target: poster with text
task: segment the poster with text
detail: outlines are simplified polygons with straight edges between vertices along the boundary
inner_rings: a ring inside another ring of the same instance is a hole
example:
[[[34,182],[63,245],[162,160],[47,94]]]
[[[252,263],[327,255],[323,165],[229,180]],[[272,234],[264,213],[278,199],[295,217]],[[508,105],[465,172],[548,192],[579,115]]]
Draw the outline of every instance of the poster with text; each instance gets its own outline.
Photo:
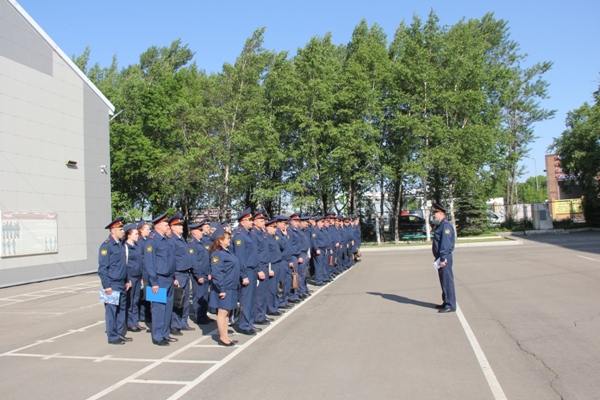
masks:
[[[4,210],[0,212],[0,234],[2,241],[1,257],[8,257],[32,255],[58,252],[57,215],[55,212],[10,211]]]

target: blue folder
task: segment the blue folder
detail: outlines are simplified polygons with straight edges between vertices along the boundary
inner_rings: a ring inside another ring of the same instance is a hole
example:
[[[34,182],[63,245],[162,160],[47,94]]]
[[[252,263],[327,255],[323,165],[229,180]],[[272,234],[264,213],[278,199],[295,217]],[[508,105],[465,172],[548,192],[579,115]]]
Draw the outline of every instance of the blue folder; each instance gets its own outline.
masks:
[[[148,286],[146,286],[146,301],[162,303],[166,304],[167,300],[167,289],[165,288],[159,288],[158,293],[156,294],[155,295],[152,291],[152,287]]]

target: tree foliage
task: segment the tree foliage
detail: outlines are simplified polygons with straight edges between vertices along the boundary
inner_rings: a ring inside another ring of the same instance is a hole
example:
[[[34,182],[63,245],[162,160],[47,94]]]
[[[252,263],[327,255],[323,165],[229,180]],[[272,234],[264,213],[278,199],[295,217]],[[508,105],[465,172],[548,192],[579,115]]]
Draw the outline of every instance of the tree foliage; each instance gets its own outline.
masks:
[[[552,113],[541,108],[536,99],[546,98],[546,83],[540,78],[552,65],[546,62],[527,69],[519,66],[525,56],[518,53],[518,45],[509,39],[507,23],[487,14],[480,19],[462,20],[452,26],[441,26],[433,10],[424,22],[416,15],[410,23],[402,21],[390,43],[380,25],[360,21],[347,45],[334,45],[331,33],[313,37],[293,54],[263,49],[264,28],[258,29],[248,38],[234,64],[225,63],[221,71],[208,75],[193,62],[194,52],[178,39],[166,47],[152,47],[140,55],[139,63],[119,69],[115,56],[111,67],[94,66],[88,70],[89,48],[74,61],[82,68],[116,106],[117,113],[111,123],[111,175],[114,214],[139,210],[153,213],[177,209],[189,216],[215,208],[223,220],[247,206],[265,208],[271,214],[294,208],[308,213],[334,210],[339,213],[372,214],[380,233],[384,213],[394,221],[402,208],[416,197],[450,203],[452,210],[456,198],[462,210],[480,210],[482,201],[510,176],[506,172],[526,153],[525,146],[534,139],[531,123],[550,117]],[[513,150],[515,141],[519,142],[519,152]]]

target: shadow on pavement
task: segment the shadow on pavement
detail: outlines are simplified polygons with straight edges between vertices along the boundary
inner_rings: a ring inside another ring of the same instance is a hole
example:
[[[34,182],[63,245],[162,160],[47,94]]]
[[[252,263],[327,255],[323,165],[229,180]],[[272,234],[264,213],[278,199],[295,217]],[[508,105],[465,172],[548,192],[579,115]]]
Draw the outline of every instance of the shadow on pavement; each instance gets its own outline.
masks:
[[[436,304],[412,299],[397,295],[393,294],[389,294],[376,292],[365,292],[371,295],[375,295],[380,296],[385,299],[393,301],[404,304],[410,304],[427,308],[435,308]]]
[[[553,234],[548,234],[517,236],[513,238],[526,242],[552,245],[566,248],[570,250],[574,250],[598,255],[600,252],[600,232],[596,231],[590,231],[568,232],[568,230],[563,233]]]

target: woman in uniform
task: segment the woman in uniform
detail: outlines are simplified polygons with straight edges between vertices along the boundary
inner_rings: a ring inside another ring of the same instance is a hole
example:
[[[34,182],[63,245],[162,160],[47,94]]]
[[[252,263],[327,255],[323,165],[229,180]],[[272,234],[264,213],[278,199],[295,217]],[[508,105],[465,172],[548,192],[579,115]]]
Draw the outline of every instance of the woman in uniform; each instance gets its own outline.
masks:
[[[211,290],[209,302],[209,307],[217,308],[217,325],[220,336],[218,342],[220,346],[234,346],[235,341],[229,338],[228,333],[228,318],[231,311],[237,307],[238,297],[238,285],[240,281],[240,265],[238,260],[228,249],[230,245],[230,235],[219,225],[211,235],[212,243],[209,250],[210,254],[211,272]]]

